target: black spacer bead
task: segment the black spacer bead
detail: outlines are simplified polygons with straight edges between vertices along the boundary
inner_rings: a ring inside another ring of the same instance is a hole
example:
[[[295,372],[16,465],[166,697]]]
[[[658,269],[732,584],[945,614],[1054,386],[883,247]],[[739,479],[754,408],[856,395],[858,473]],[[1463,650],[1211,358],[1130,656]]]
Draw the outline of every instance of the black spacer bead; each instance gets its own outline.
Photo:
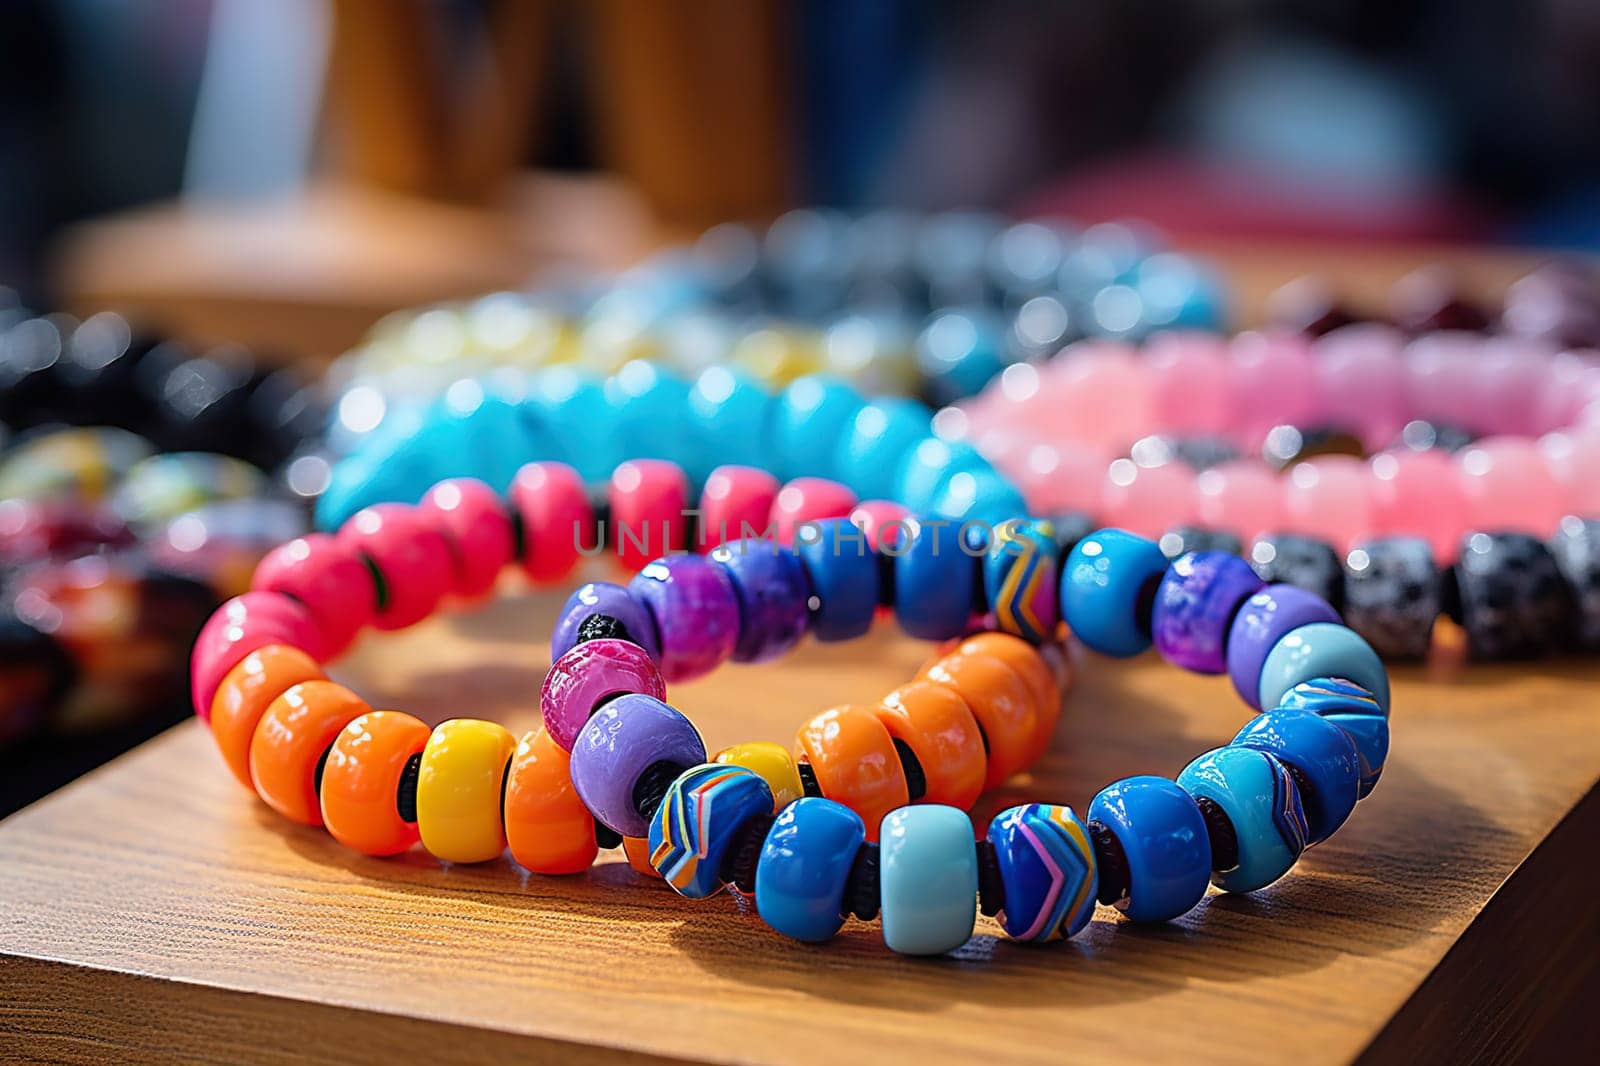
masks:
[[[398,783],[396,802],[397,812],[402,820],[408,823],[417,822],[416,799],[422,754],[418,752],[410,757],[404,767]]]
[[[894,608],[897,592],[896,569],[896,557],[880,551],[876,555],[878,578],[878,606],[888,608]]]
[[[1005,908],[1004,887],[995,847],[988,839],[976,840],[978,865],[979,905],[981,914],[993,918]]]
[[[325,770],[333,745],[330,743],[320,756],[314,771],[314,793],[320,797],[321,786]]]
[[[876,843],[864,843],[855,856],[846,883],[841,903],[840,918],[853,916],[863,921],[872,921],[878,916],[880,906],[879,847]]]
[[[595,836],[597,847],[602,850],[611,850],[622,846],[623,836],[597,820],[593,821],[595,826]]]
[[[653,820],[673,783],[686,767],[676,762],[661,760],[647,766],[635,783],[633,791],[634,810],[647,821]]]
[[[1208,797],[1194,797],[1206,823],[1211,851],[1211,865],[1214,872],[1227,872],[1238,866],[1238,842],[1236,830],[1226,812],[1214,801]]]
[[[637,644],[624,624],[613,616],[602,614],[596,614],[586,617],[579,625],[576,640],[578,644],[597,639],[618,639]]]
[[[894,738],[893,743],[899,756],[907,783],[909,802],[916,803],[926,794],[927,788],[925,772],[917,756],[907,743],[899,738]]]
[[[816,776],[814,767],[806,760],[797,760],[797,770],[802,783],[803,795],[810,797],[822,797],[822,791]]]
[[[1097,820],[1091,820],[1086,824],[1094,847],[1099,878],[1098,902],[1107,905],[1113,905],[1129,896],[1131,884],[1126,855],[1121,843],[1108,826]]]
[[[1140,632],[1148,638],[1152,634],[1153,620],[1153,609],[1160,583],[1164,575],[1164,571],[1152,576],[1143,583],[1139,590],[1135,606],[1135,622]]]
[[[684,543],[677,546],[688,552],[693,553],[699,550],[699,546],[701,530],[701,515],[697,509],[685,508],[689,512],[683,515]]]
[[[718,875],[723,882],[732,885],[740,894],[754,895],[756,870],[767,834],[775,820],[771,813],[750,818],[738,827],[734,840],[724,856]]]

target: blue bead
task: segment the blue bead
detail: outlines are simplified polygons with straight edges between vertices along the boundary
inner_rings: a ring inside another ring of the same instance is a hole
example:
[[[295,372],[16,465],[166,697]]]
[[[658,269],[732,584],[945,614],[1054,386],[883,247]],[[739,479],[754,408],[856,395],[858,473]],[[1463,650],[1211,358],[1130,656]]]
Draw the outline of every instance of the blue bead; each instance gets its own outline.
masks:
[[[1088,820],[1101,822],[1116,836],[1126,858],[1129,884],[1126,895],[1113,903],[1135,922],[1164,922],[1190,911],[1205,894],[1210,876],[1211,850],[1204,818],[1191,796],[1171,780],[1153,776],[1138,776],[1118,781],[1099,792],[1088,809]]]
[[[739,635],[732,658],[737,662],[762,662],[778,657],[794,647],[806,633],[810,592],[805,569],[794,551],[769,540],[750,538],[725,543],[711,553],[710,558],[722,567],[732,583],[739,608]]]
[[[1307,847],[1327,839],[1347,820],[1359,797],[1361,762],[1354,743],[1343,729],[1310,711],[1280,708],[1254,717],[1235,737],[1231,744],[1270,752],[1300,772],[1307,787],[1300,792],[1308,828]]]
[[[832,451],[864,401],[856,391],[840,381],[818,375],[798,378],[779,395],[771,411],[770,434],[778,476],[785,481],[800,476],[831,476]]]
[[[445,475],[477,477],[501,494],[508,491],[517,471],[528,462],[533,461],[542,449],[538,447],[534,429],[523,419],[517,406],[501,398],[478,391],[465,401],[453,402],[447,395],[443,419],[458,442],[457,461],[464,461],[462,473]]]
[[[1270,884],[1287,872],[1305,848],[1309,831],[1297,787],[1287,767],[1270,753],[1243,747],[1224,747],[1204,754],[1183,770],[1176,781],[1195,798],[1205,797],[1218,804],[1230,819],[1237,842],[1237,862],[1231,869],[1213,871],[1213,881],[1226,891],[1249,892]]]
[[[650,864],[676,891],[688,898],[705,898],[724,887],[719,869],[740,827],[754,817],[769,813],[773,805],[772,791],[762,777],[742,767],[713,763],[696,766],[684,771],[671,785],[649,827]]]
[[[995,535],[984,557],[983,572],[986,599],[998,629],[1037,644],[1053,637],[1057,627],[1059,586],[1056,570],[1057,549],[1052,526],[1025,519],[1011,519],[995,527]]]
[[[908,634],[919,639],[940,640],[958,635],[965,630],[972,613],[972,594],[975,560],[964,551],[958,541],[958,530],[949,523],[937,520],[907,519],[907,537],[896,550],[893,561],[895,578],[895,614],[900,627]]]
[[[948,310],[935,315],[917,339],[915,348],[918,367],[927,381],[927,386],[939,402],[949,402],[979,392],[1004,366],[1002,355],[1005,331],[995,315],[975,310]]]
[[[1102,529],[1083,539],[1072,549],[1060,576],[1060,612],[1075,637],[1092,649],[1115,657],[1131,657],[1147,649],[1152,641],[1147,618],[1141,623],[1139,605],[1167,569],[1167,560],[1156,543],[1120,529]]]
[[[958,471],[992,471],[992,465],[972,446],[963,442],[949,442],[930,436],[908,451],[895,475],[895,492],[893,498],[915,513],[929,513],[946,481]]]
[[[926,512],[960,523],[973,522],[992,526],[1028,514],[1025,498],[1012,484],[994,469],[960,469],[945,480],[935,494]]]
[[[971,937],[975,923],[978,885],[978,864],[971,822],[962,810],[944,805],[928,804],[899,808],[884,818],[880,838],[880,882],[882,931],[886,945],[898,953],[914,955],[942,954],[962,946]]]
[[[707,457],[698,440],[698,423],[688,416],[689,384],[650,362],[635,361],[629,363],[607,380],[604,387],[607,401],[614,409],[611,432],[626,459],[651,458],[668,460],[684,468],[692,484],[700,484],[711,468],[704,466]]]
[[[1381,776],[1389,748],[1389,729],[1387,717],[1370,692],[1360,686],[1341,678],[1316,678],[1299,684],[1283,695],[1279,705],[1280,709],[1300,709],[1309,711],[1341,727],[1355,745],[1360,761],[1360,798],[1365,798],[1373,789]]]
[[[767,836],[756,868],[755,899],[758,914],[776,931],[801,941],[822,941],[831,938],[842,925],[843,896],[856,855],[865,841],[865,827],[861,817],[844,805],[819,797],[803,797],[788,805],[776,818]]]
[[[813,635],[821,642],[843,641],[862,636],[870,629],[879,599],[879,558],[867,546],[859,528],[843,519],[816,522],[817,537],[801,537],[795,549],[805,569],[812,592],[810,622]]]
[[[767,436],[767,422],[776,398],[744,373],[723,367],[711,367],[700,374],[690,391],[688,401],[691,420],[697,424],[696,436],[705,452],[704,463],[710,464],[706,472],[723,463],[740,463],[771,471],[776,471],[776,460]]]
[[[999,917],[1006,934],[1018,940],[1041,941],[1073,936],[1087,924],[1093,914],[1098,888],[1098,866],[1087,828],[1069,806],[1030,804],[1010,808],[993,818],[986,837],[994,848],[1004,890],[1004,908]]]
[[[585,482],[596,484],[605,482],[624,458],[620,442],[611,430],[616,409],[608,402],[601,382],[570,367],[560,366],[543,369],[530,377],[528,394],[521,400],[520,413],[525,423],[535,428],[550,453],[540,457],[564,462],[576,469]]]
[[[1277,642],[1263,664],[1260,685],[1260,707],[1277,708],[1285,694],[1301,682],[1324,677],[1345,678],[1368,690],[1386,715],[1390,706],[1390,691],[1387,673],[1380,659],[1367,642],[1347,627],[1334,623],[1311,623],[1292,630]]]
[[[930,413],[924,405],[914,400],[899,398],[883,398],[863,406],[856,412],[840,442],[834,461],[834,477],[852,488],[860,499],[892,499],[896,490],[895,475],[908,452],[929,435]]]

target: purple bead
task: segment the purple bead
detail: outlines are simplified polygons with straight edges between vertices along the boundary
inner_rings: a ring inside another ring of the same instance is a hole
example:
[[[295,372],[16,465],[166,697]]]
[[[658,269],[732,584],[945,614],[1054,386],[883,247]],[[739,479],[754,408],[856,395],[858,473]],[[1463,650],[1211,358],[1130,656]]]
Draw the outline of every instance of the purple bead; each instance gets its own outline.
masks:
[[[1230,623],[1239,604],[1262,587],[1263,582],[1247,562],[1238,556],[1222,552],[1194,552],[1181,556],[1170,565],[1157,590],[1152,614],[1152,631],[1155,648],[1171,663],[1201,673],[1223,673],[1227,666],[1226,651]]]
[[[653,661],[644,649],[630,641],[604,638],[584,642],[571,649],[553,664],[544,681],[541,693],[541,708],[546,729],[561,748],[570,752],[579,733],[599,705],[609,698],[622,694],[639,693],[660,699],[665,697],[665,685]]]
[[[573,785],[583,802],[601,823],[625,837],[647,837],[649,820],[636,809],[634,787],[646,770],[659,762],[675,768],[668,781],[685,769],[707,761],[703,741],[692,724],[680,712],[655,697],[631,693],[611,701],[594,714],[580,732],[572,750],[569,771]]]
[[[738,638],[732,658],[738,662],[762,662],[778,657],[792,648],[805,635],[808,620],[809,582],[799,558],[792,550],[765,539],[749,538],[724,544],[713,551],[709,558],[724,570],[734,589],[740,618]]]
[[[623,625],[632,641],[645,649],[653,660],[660,662],[661,648],[654,621],[647,609],[622,586],[607,582],[595,582],[582,585],[568,597],[554,626],[551,639],[551,660],[556,662],[576,645],[580,626],[588,618],[595,615],[606,615],[614,618]]]
[[[705,675],[732,655],[739,635],[739,607],[732,583],[724,569],[699,555],[677,555],[658,559],[646,565],[628,584],[627,591],[648,609],[661,642],[661,654],[658,660],[663,677],[671,684]]]
[[[1311,623],[1326,622],[1341,623],[1340,615],[1322,597],[1294,585],[1272,583],[1250,596],[1240,608],[1230,629],[1227,647],[1227,668],[1236,691],[1252,707],[1260,709],[1259,687],[1263,667],[1268,655],[1281,638],[1292,630]]]

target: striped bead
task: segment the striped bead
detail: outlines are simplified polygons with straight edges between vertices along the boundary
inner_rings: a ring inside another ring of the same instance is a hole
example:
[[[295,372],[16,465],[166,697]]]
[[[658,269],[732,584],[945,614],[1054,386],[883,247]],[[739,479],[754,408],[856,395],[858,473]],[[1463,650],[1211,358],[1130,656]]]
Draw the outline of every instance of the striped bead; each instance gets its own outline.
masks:
[[[710,763],[684,770],[669,789],[649,827],[650,864],[676,891],[689,898],[703,898],[718,892],[724,883],[720,876],[723,859],[740,826],[753,817],[770,813],[774,804],[771,789],[759,774],[738,766]]]
[[[983,566],[985,593],[998,630],[1016,635],[1032,643],[1040,643],[1054,635],[1058,620],[1054,531],[1050,523],[1013,519],[1001,523],[996,529]]]
[[[1044,941],[1073,936],[1087,924],[1093,914],[1098,888],[1098,867],[1086,826],[1069,806],[1028,804],[1010,808],[995,817],[986,834],[994,848],[1004,888],[1004,907],[999,917],[1006,934],[1018,940]]]
[[[1389,749],[1389,729],[1387,717],[1375,697],[1367,689],[1346,679],[1322,677],[1303,682],[1284,694],[1279,704],[1280,709],[1306,710],[1342,727],[1355,745],[1360,765],[1359,799],[1369,795],[1380,779]]]

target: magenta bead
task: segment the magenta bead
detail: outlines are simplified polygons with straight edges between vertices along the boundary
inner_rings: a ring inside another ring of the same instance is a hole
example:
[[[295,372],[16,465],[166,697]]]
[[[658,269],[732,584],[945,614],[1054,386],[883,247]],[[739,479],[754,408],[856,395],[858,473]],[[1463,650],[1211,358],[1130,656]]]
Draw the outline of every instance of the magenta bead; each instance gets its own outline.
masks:
[[[451,593],[468,600],[483,598],[493,590],[501,571],[515,557],[515,533],[502,499],[485,483],[467,477],[438,482],[426,495],[417,510],[429,526],[444,535],[451,547],[454,566]]]
[[[1183,331],[1158,333],[1147,342],[1144,353],[1152,426],[1162,432],[1177,435],[1222,435],[1232,424],[1233,391],[1229,383],[1227,349],[1222,339],[1210,334]]]
[[[1408,420],[1404,370],[1400,360],[1405,338],[1390,327],[1362,322],[1334,330],[1313,342],[1312,353],[1315,379],[1322,409],[1321,421],[1356,433],[1371,448],[1380,448],[1395,440]]]
[[[735,649],[740,622],[736,594],[723,568],[696,554],[664,557],[648,563],[629,583],[626,590],[647,608],[655,622],[661,646],[660,671],[667,682],[676,683],[704,675],[729,658]]]
[[[1034,514],[1045,514],[1070,512],[1093,513],[1098,511],[1107,469],[1115,457],[1108,449],[1092,443],[1067,441],[1058,444],[1041,443],[1028,450],[1024,466],[1013,479]]]
[[[269,552],[258,565],[251,580],[251,589],[279,593],[300,601],[308,610],[323,638],[323,660],[335,657],[346,649],[362,628],[373,621],[377,610],[375,578],[358,552],[328,533],[312,533],[283,544]]]
[[[326,649],[318,646],[322,639],[310,614],[299,603],[277,592],[251,591],[224,602],[202,627],[191,653],[191,696],[195,713],[203,720],[209,720],[212,700],[218,687],[229,671],[253,651],[270,644],[284,644],[304,651],[320,661]]]
[[[1105,525],[1156,538],[1176,527],[1192,523],[1195,516],[1195,475],[1188,465],[1174,462],[1152,467],[1141,467],[1127,459],[1118,459],[1109,466],[1104,482],[1099,513]]]
[[[854,492],[844,485],[835,481],[813,477],[802,477],[791,480],[781,488],[772,505],[770,520],[775,532],[773,539],[786,546],[794,544],[797,528],[805,524],[848,515],[857,502]]]
[[[1297,335],[1284,333],[1245,333],[1236,336],[1229,346],[1229,380],[1234,416],[1234,435],[1247,449],[1259,447],[1271,427],[1280,424],[1307,425],[1316,424],[1318,413],[1313,368],[1307,342]]]
[[[1539,407],[1544,385],[1554,372],[1554,358],[1548,350],[1536,342],[1504,337],[1491,337],[1484,341],[1476,367],[1473,413],[1466,425],[1482,435],[1537,435],[1545,429],[1539,422]]]
[[[546,675],[541,691],[540,704],[545,726],[552,739],[563,749],[570,752],[578,734],[599,706],[610,698],[629,693],[638,693],[664,699],[667,688],[653,661],[644,649],[630,641],[606,638],[592,640],[576,645],[557,660]]]
[[[683,512],[688,506],[688,478],[678,464],[658,459],[640,459],[622,463],[613,471],[608,494],[611,524],[614,528],[609,540],[616,546],[618,560],[625,569],[638,570],[650,559],[686,546],[686,520]]]
[[[1372,478],[1367,465],[1356,457],[1332,455],[1296,464],[1284,476],[1284,530],[1325,540],[1343,554],[1357,541],[1369,537],[1372,531],[1371,502]]]
[[[416,507],[389,503],[365,508],[346,522],[336,535],[341,543],[369,558],[381,576],[385,597],[384,606],[376,613],[374,624],[381,630],[401,629],[425,619],[436,609],[454,580],[454,564],[450,547],[443,535],[431,527]]]
[[[881,546],[886,528],[895,529],[891,524],[905,521],[910,512],[898,502],[884,500],[868,500],[857,504],[849,514],[849,521],[861,529],[870,549],[876,552]]]
[[[1533,419],[1540,432],[1561,430],[1576,423],[1587,404],[1600,399],[1600,352],[1588,351],[1562,352],[1551,359],[1547,374],[1540,387]]]
[[[1196,511],[1199,523],[1203,527],[1233,533],[1244,543],[1251,543],[1260,536],[1281,530],[1283,518],[1283,489],[1280,475],[1259,460],[1238,460],[1220,464],[1199,474],[1196,479]]]
[[[1479,441],[1456,456],[1468,527],[1472,530],[1492,533],[1517,532],[1545,538],[1554,533],[1564,512],[1562,491],[1536,441],[1511,437],[1497,437]]]
[[[1454,460],[1448,453],[1439,450],[1415,451],[1399,448],[1373,457],[1369,464],[1371,472],[1371,513],[1374,534],[1380,536],[1407,535],[1428,540],[1437,562],[1447,566],[1455,560],[1466,521],[1466,507]]]
[[[726,542],[765,534],[770,513],[779,491],[779,482],[771,473],[754,467],[727,465],[715,468],[706,479],[700,502],[700,550],[707,552]]]

